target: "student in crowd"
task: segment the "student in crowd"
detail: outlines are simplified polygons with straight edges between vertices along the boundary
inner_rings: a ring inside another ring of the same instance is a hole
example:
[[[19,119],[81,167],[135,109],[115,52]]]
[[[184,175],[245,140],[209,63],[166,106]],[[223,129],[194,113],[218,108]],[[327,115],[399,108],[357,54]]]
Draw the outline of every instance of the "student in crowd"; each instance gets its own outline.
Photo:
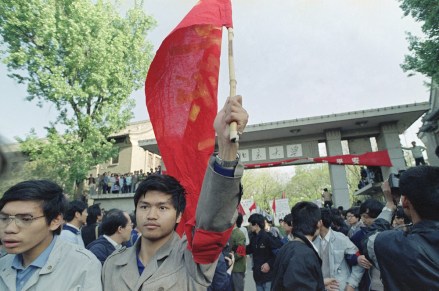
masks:
[[[292,209],[293,233],[294,239],[282,247],[277,255],[273,268],[274,278],[271,291],[296,290],[314,290],[325,291],[325,283],[330,286],[338,287],[335,279],[328,278],[324,283],[322,274],[321,261],[317,250],[312,242],[319,234],[321,223],[321,215],[320,210],[317,205],[311,202],[298,202]]]
[[[270,232],[273,236],[279,239],[282,239],[281,233],[277,227],[273,225],[273,218],[271,215],[267,215],[266,217],[265,215],[265,230],[266,232]]]
[[[350,240],[347,236],[340,232],[333,231],[331,228],[334,213],[330,210],[326,208],[321,208],[322,224],[320,228],[320,233],[313,242],[319,253],[322,263],[322,272],[323,278],[335,278],[339,285],[339,290],[354,291],[358,287],[364,272],[363,268],[357,265],[356,265],[351,268],[348,263],[347,258],[357,260],[358,249]]]
[[[287,214],[283,219],[281,227],[284,229],[285,235],[281,240],[283,244],[285,244],[293,239],[292,232],[293,232],[293,228],[292,224],[293,224],[292,220],[292,216],[291,213]]]
[[[205,290],[211,284],[219,255],[228,240],[237,216],[237,207],[242,194],[240,184],[244,168],[239,162],[238,149],[240,144],[231,142],[229,136],[229,124],[233,121],[237,122],[238,131],[243,132],[248,120],[248,113],[242,108],[240,96],[228,97],[225,105],[215,118],[214,127],[217,133],[219,154],[210,159],[199,198],[194,227],[186,225],[186,235],[181,239],[174,230],[180,220],[186,204],[185,190],[175,178],[167,175],[151,175],[139,184],[134,197],[136,220],[141,236],[133,247],[122,249],[109,256],[103,266],[102,279],[105,291],[140,290]]]
[[[67,224],[64,225],[60,235],[60,239],[64,240],[71,243],[76,244],[80,246],[85,247],[84,242],[81,235],[81,230],[82,226],[86,224],[86,220],[88,215],[87,208],[87,203],[80,201],[77,200],[69,202],[64,218]]]
[[[231,275],[234,262],[233,254],[229,253],[230,254],[224,254],[224,252],[221,252],[218,261],[212,283],[207,289],[207,291],[233,291],[232,286],[232,279]]]
[[[367,249],[371,258],[375,258],[381,272],[381,276],[385,290],[439,290],[439,171],[439,167],[421,166],[411,168],[401,174],[399,184],[401,197],[394,197],[387,182],[383,183],[383,190],[386,201],[386,205],[373,226],[377,231],[375,240],[372,235],[367,243]],[[398,200],[400,200],[405,213],[414,223],[409,233],[398,230],[390,230],[390,221]]]
[[[250,216],[248,221],[251,225],[252,235],[250,239],[250,243],[246,248],[246,253],[252,255],[253,263],[253,277],[255,281],[257,291],[267,291],[271,289],[272,281],[274,277],[273,266],[276,258],[275,253],[282,245],[282,244],[279,238],[275,238],[270,232],[265,231],[265,223],[266,221],[263,215],[256,213]]]
[[[87,211],[88,215],[86,219],[86,225],[81,228],[81,235],[85,246],[86,246],[98,238],[100,234],[99,231],[99,223],[101,222],[102,218],[102,212],[99,205],[97,204],[93,204],[87,208]]]
[[[403,231],[407,231],[408,229],[412,224],[410,219],[405,213],[403,207],[399,206],[398,206],[392,217],[392,219],[391,224],[393,229],[398,229]]]
[[[351,241],[357,246],[360,252],[360,255],[357,260],[357,263],[366,270],[360,283],[360,290],[383,290],[383,286],[380,277],[380,272],[378,268],[372,264],[370,257],[367,256],[367,251],[364,245],[364,241],[367,237],[374,230],[370,228],[382,211],[383,205],[381,202],[375,199],[369,199],[360,204],[360,211],[361,219],[365,227],[360,227],[360,229],[351,237]]]
[[[229,241],[231,250],[233,251],[234,259],[234,265],[232,271],[233,291],[243,291],[244,289],[245,278],[246,266],[246,238],[244,234],[240,228],[243,222],[243,218],[242,214],[238,213],[238,215],[235,228],[233,230]]]
[[[122,247],[122,243],[129,241],[131,235],[132,227],[132,223],[128,213],[122,211],[118,209],[110,209],[106,214],[102,221],[100,227],[103,235],[88,245],[87,249],[91,251],[99,260],[103,264],[109,255],[113,253],[116,249],[120,249]]]
[[[346,219],[349,226],[349,228],[347,236],[350,238],[354,235],[354,233],[362,227],[364,226],[360,218],[360,211],[359,207],[353,207],[349,209],[348,209],[346,213]]]
[[[61,187],[51,181],[43,180],[35,180],[21,182],[8,189],[0,200],[0,236],[3,244],[8,254],[0,259],[0,290],[82,290],[97,291],[102,290],[101,280],[99,280],[101,265],[94,255],[87,250],[74,244],[68,243],[58,238],[63,221],[62,214],[65,210],[66,201]]]
[[[128,241],[123,244],[127,247],[130,247],[134,245],[140,235],[141,235],[137,227],[136,217],[134,213],[130,213],[129,215],[132,223],[132,229],[129,241]]]

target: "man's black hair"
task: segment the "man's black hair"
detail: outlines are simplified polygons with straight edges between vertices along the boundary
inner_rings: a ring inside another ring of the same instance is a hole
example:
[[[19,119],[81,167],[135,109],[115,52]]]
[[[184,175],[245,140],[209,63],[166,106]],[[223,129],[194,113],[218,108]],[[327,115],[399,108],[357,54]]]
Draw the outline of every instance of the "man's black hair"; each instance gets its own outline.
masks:
[[[130,213],[129,215],[132,223],[133,223],[133,229],[136,228],[137,225],[136,216],[134,213]]]
[[[81,214],[87,208],[87,204],[84,202],[79,200],[75,200],[70,202],[69,201],[65,214],[64,218],[66,222],[69,222],[73,220],[75,216],[75,213],[78,212]]]
[[[299,233],[303,235],[310,235],[314,236],[318,226],[317,224],[321,219],[321,213],[319,208],[316,204],[309,202],[300,202],[293,206],[291,211],[293,223],[293,233]]]
[[[253,225],[257,225],[256,224],[262,229],[260,230],[264,230],[265,226],[265,219],[263,215],[256,213],[253,214],[249,216],[251,217],[248,218],[248,222]]]
[[[367,199],[367,200],[363,202],[360,206],[360,216],[363,214],[369,214],[367,215],[371,218],[377,218],[381,212],[384,206],[381,202],[375,199]]]
[[[324,226],[329,229],[331,226],[333,221],[332,216],[333,218],[333,214],[331,210],[327,208],[321,208],[321,219]]]
[[[392,218],[392,223],[395,218],[403,218],[404,220],[404,224],[408,224],[412,222],[411,221],[409,217],[405,214],[403,207],[399,206],[398,206]]]
[[[358,219],[360,219],[360,207],[354,206],[356,207],[353,207],[349,208],[346,212],[346,216],[349,212],[350,213],[356,217]]]
[[[408,199],[421,219],[439,221],[439,167],[427,166],[419,166],[410,168],[401,174],[399,186],[400,186],[400,193]]]
[[[62,189],[60,186],[53,182],[48,180],[27,180],[29,181],[24,181],[17,184],[8,189],[0,200],[0,211],[8,202],[19,201],[29,201],[42,202],[42,209],[48,225],[60,215],[63,215],[66,209],[67,202]],[[61,231],[61,226],[52,233],[59,234]]]
[[[91,225],[97,223],[98,216],[102,216],[102,212],[99,204],[93,204],[87,208],[87,211],[88,215],[86,219],[87,225]]]
[[[163,175],[153,174],[146,177],[146,179],[141,182],[136,190],[134,197],[134,204],[136,209],[141,196],[145,196],[147,192],[153,190],[165,193],[171,195],[172,199],[173,205],[177,212],[177,216],[182,213],[183,213],[186,205],[186,201],[185,194],[186,196],[186,191],[179,181],[173,177],[168,175]]]
[[[109,236],[110,236],[117,232],[117,231],[120,225],[123,228],[127,226],[128,220],[123,211],[119,209],[111,209],[106,213],[101,222],[100,227],[102,234]]]
[[[236,224],[238,228],[240,228],[243,222],[243,215],[240,213],[238,213],[238,216],[236,220]]]
[[[291,213],[290,213],[286,215],[283,220],[285,224],[286,222],[288,226],[292,227],[293,225],[292,217]]]

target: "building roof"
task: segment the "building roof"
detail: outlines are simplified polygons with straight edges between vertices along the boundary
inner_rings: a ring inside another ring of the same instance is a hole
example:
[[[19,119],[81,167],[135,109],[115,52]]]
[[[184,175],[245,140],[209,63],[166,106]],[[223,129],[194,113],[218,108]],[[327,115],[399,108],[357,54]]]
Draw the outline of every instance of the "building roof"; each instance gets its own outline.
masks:
[[[241,142],[250,143],[256,143],[261,140],[265,140],[281,139],[295,137],[311,137],[323,142],[326,138],[325,131],[333,129],[340,129],[342,139],[378,136],[380,133],[380,125],[387,123],[392,123],[396,122],[398,131],[401,134],[426,112],[431,108],[429,102],[423,102],[421,103],[408,104],[386,107],[333,114],[310,117],[256,124],[247,126]],[[155,139],[143,139],[139,141],[139,146],[153,153],[160,154],[158,148],[157,143]]]

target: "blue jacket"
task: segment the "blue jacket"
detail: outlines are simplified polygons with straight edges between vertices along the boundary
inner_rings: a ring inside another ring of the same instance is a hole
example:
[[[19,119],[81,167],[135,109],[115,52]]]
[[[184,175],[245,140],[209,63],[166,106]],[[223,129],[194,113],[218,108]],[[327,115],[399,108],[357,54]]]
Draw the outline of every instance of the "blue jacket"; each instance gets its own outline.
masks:
[[[112,254],[116,249],[115,248],[105,237],[101,236],[98,239],[90,243],[87,247],[88,251],[89,250],[98,258],[102,265],[103,265],[108,256]]]
[[[212,283],[208,288],[207,291],[230,291],[232,290],[231,277],[227,272],[228,267],[223,254],[222,252],[219,257]]]

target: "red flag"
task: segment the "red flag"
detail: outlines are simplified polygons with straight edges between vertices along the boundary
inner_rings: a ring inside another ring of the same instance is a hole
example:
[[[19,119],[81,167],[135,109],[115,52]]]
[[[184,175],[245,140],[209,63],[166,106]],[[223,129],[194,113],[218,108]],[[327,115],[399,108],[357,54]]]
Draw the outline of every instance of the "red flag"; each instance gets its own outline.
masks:
[[[273,213],[276,213],[276,202],[274,197],[273,200],[272,205]]]
[[[392,165],[387,149],[381,151],[371,152],[367,152],[363,154],[357,155],[340,155],[327,157],[307,158],[309,157],[295,158],[280,161],[260,163],[256,164],[246,164],[245,167],[246,169],[259,168],[263,168],[283,165],[287,165],[292,164],[296,162],[301,162],[305,161],[309,163],[324,163],[344,165],[353,165],[376,166],[382,166],[391,167]]]
[[[246,216],[246,213],[243,207],[242,206],[240,202],[238,205],[238,213],[239,213],[244,216],[245,214]]]
[[[254,203],[250,206],[249,211],[251,212],[256,209],[257,205],[256,207],[256,202],[252,202]]]
[[[146,104],[159,149],[168,174],[177,178],[187,191],[187,205],[177,231],[181,235],[184,230],[184,224],[194,216],[199,195],[209,156],[213,153],[215,141],[213,122],[217,112],[217,98],[222,32],[222,26],[232,27],[231,7],[230,0],[201,0],[186,16],[176,28],[168,35],[159,48],[149,69],[145,84]]]
[[[387,150],[381,150],[383,151],[371,152],[367,152],[363,154],[359,155],[342,155],[320,158],[314,158],[313,161],[316,162],[333,164],[348,165],[354,165],[377,166],[384,166],[391,167],[392,165],[389,155]]]

